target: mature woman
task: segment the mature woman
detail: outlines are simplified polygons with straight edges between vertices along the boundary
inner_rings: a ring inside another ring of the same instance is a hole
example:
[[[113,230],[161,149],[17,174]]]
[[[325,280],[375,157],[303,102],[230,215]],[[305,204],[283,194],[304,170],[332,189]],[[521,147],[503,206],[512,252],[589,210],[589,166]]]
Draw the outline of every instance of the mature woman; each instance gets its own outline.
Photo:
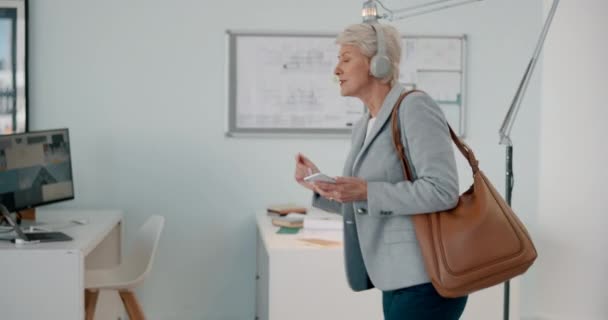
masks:
[[[301,154],[297,154],[295,178],[298,183],[314,192],[313,205],[324,210],[342,214],[344,219],[344,249],[347,279],[352,289],[356,291],[366,290],[375,287],[382,290],[384,316],[386,320],[408,319],[425,320],[460,319],[468,297],[450,299],[441,297],[429,282],[410,216],[454,208],[458,200],[458,178],[451,140],[446,120],[439,106],[427,95],[421,92],[410,93],[400,104],[399,117],[402,139],[412,172],[412,181],[405,180],[398,156],[393,146],[390,119],[393,107],[405,89],[398,83],[400,56],[400,37],[396,29],[387,25],[356,24],[348,27],[339,35],[336,42],[340,45],[339,58],[334,74],[339,78],[341,95],[359,98],[366,107],[364,115],[353,127],[351,150],[345,164],[342,177],[336,177],[336,183],[304,182],[303,177],[320,171],[313,162]]]

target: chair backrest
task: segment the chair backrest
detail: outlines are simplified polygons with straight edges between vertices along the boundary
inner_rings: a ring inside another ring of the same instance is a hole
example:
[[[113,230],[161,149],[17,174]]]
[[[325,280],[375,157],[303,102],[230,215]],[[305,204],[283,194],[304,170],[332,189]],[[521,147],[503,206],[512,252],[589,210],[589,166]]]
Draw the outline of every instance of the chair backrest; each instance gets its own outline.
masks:
[[[137,233],[131,250],[124,259],[121,268],[123,279],[129,279],[128,286],[133,287],[141,282],[148,275],[151,270],[153,262],[164,225],[165,218],[163,216],[155,215],[149,218],[140,228]]]

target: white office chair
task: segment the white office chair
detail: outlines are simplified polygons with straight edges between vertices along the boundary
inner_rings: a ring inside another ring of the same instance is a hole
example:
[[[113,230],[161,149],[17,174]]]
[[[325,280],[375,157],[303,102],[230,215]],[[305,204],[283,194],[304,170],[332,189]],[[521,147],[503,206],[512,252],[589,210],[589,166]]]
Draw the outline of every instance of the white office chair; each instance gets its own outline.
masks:
[[[108,269],[102,269],[86,271],[85,278],[85,320],[92,320],[94,315],[96,305],[100,289],[104,289],[117,290],[128,314],[131,320],[146,319],[143,311],[133,291],[134,288],[141,283],[151,270],[153,261],[164,224],[164,217],[156,215],[149,218],[139,229],[129,255],[124,257],[123,261],[119,266]]]

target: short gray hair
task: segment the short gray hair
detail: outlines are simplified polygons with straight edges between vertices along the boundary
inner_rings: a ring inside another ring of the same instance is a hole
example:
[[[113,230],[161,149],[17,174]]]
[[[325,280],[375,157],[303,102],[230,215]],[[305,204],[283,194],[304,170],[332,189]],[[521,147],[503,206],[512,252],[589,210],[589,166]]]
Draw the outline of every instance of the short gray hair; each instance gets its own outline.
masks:
[[[365,23],[361,23],[349,26],[340,33],[336,40],[336,44],[341,45],[353,45],[358,47],[364,55],[370,58],[376,54],[377,50],[377,36],[375,31],[370,24]],[[381,80],[384,82],[390,82],[391,86],[397,84],[399,77],[399,69],[401,54],[401,38],[399,32],[392,26],[384,24],[375,24],[374,28],[381,28],[383,32],[385,42],[386,54],[392,65],[392,73]]]

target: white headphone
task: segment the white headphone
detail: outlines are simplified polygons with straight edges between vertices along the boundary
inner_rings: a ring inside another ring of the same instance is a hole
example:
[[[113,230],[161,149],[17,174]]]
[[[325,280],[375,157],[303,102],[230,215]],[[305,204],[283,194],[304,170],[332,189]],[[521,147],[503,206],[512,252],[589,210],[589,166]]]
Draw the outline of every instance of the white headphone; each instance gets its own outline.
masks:
[[[377,36],[377,51],[375,55],[371,58],[370,65],[370,71],[373,76],[377,78],[382,79],[388,76],[392,71],[392,64],[386,53],[384,35],[380,25],[369,24],[375,32]]]

